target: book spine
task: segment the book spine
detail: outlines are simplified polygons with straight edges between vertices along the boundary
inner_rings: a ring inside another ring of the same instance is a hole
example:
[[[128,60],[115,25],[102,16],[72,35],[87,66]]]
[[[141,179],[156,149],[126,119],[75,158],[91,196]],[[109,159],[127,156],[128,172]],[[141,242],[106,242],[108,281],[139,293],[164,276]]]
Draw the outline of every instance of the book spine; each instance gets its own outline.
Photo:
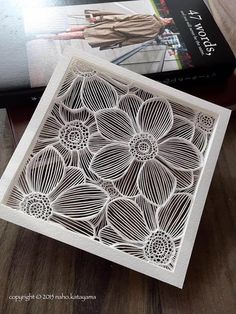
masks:
[[[197,82],[208,81],[223,81],[229,77],[233,72],[235,68],[235,64],[231,63],[219,65],[215,67],[206,67],[208,66],[203,67],[183,69],[182,70],[165,72],[147,75],[148,77],[161,82],[161,83],[175,87],[181,86],[192,85]]]
[[[231,63],[226,63],[220,65],[216,67],[208,67],[185,69],[177,71],[164,72],[152,74],[144,75],[162,83],[173,87],[182,89],[189,86],[193,86],[196,84],[206,82],[211,82],[215,81],[222,82],[228,78],[233,72],[235,68],[235,64]],[[37,105],[44,91],[45,87],[39,87],[41,88],[36,88],[0,93],[0,108],[24,104],[25,105]]]
[[[0,92],[0,108],[3,108],[18,105],[29,105],[29,106],[33,105],[37,105],[43,93],[45,88],[44,87],[40,87],[40,88],[32,88],[27,89],[19,90],[4,92]]]

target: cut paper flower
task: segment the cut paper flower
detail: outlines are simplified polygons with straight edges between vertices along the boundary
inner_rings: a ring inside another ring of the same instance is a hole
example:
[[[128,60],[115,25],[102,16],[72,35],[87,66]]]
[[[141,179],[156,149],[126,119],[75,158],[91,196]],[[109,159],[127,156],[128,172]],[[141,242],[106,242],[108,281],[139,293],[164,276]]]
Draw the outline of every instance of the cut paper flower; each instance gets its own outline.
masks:
[[[151,94],[151,93],[137,87],[133,87],[135,86],[131,87],[130,88],[130,92],[134,93],[136,95],[142,99],[144,101],[146,101],[147,100],[155,97],[155,95]]]
[[[196,116],[196,120],[195,122],[197,127],[208,134],[209,134],[213,131],[215,120],[213,117],[206,114],[202,112],[199,112]]]
[[[202,210],[229,117],[229,111],[165,86],[87,54],[79,51],[79,57],[71,51],[72,55],[62,59],[53,76],[19,145],[2,177],[0,192],[0,217],[7,220],[78,248],[105,258],[160,280],[182,287]]]
[[[115,88],[111,83],[115,84],[115,80],[110,80],[109,79],[110,83],[107,82],[107,77],[102,75],[101,76],[88,65],[78,63],[73,65],[71,75],[68,80],[68,84],[71,85],[63,95],[59,92],[59,96],[56,101],[63,104],[67,107],[71,109],[78,109],[83,107],[87,107],[90,111],[96,111],[105,108],[109,108],[113,107],[117,105],[118,98],[118,94]],[[73,80],[70,80],[74,73],[77,77]],[[122,89],[122,84],[117,84],[121,86]],[[116,85],[119,91],[120,88]]]
[[[55,148],[49,146],[33,156],[20,176],[17,184],[13,189],[7,204],[13,208],[21,211],[26,214],[42,220],[57,222],[68,229],[90,235],[94,235],[94,228],[91,223],[87,221],[97,216],[102,210],[108,198],[107,194],[100,188],[92,184],[85,183],[85,178],[81,170],[75,167],[66,167],[63,159],[59,153]]]
[[[66,165],[76,166],[80,167],[89,178],[94,181],[98,179],[96,175],[90,172],[88,168],[93,155],[88,148],[88,140],[91,135],[97,131],[96,125],[93,114],[85,108],[74,110],[67,108],[63,105],[55,104],[51,113],[47,119],[39,136],[38,141],[33,152],[37,152],[49,145],[51,145],[57,149],[64,158]]]
[[[188,188],[183,191],[186,193],[188,193],[193,195],[197,189],[197,185],[199,180],[199,175],[200,177],[199,171],[196,171],[192,174],[194,174],[193,177],[193,184]]]
[[[200,168],[202,164],[202,155],[195,145],[190,142],[194,133],[194,125],[185,118],[178,116],[174,116],[169,102],[164,98],[158,97],[147,100],[143,104],[138,96],[128,95],[120,99],[119,105],[123,110],[116,108],[99,110],[95,115],[97,126],[99,133],[95,133],[89,140],[89,149],[95,153],[90,165],[90,169],[99,177],[105,180],[111,180],[122,195],[130,196],[131,197],[140,194],[155,205],[162,205],[171,197],[176,189],[182,189],[191,186],[193,182],[193,176],[192,171]],[[132,98],[133,106],[128,107],[129,100],[126,98]]]
[[[203,153],[205,150],[207,146],[209,138],[214,128],[215,124],[215,118],[212,116],[202,112],[196,112],[192,109],[181,105],[179,103],[171,102],[172,109],[175,115],[178,115],[187,118],[188,120],[193,122],[195,126],[195,130],[194,134],[192,138],[192,143],[197,146],[199,150]]]
[[[215,122],[215,118],[202,112],[200,112],[195,115],[194,119],[195,125],[195,132],[192,141],[199,149],[202,152],[204,152],[206,148],[208,143],[209,137],[213,130]]]
[[[101,181],[96,182],[96,184],[106,192],[108,197],[106,204],[106,205],[109,204],[110,201],[115,199],[121,197],[120,193],[111,181],[99,180]],[[97,216],[91,220],[90,221],[91,223],[94,227],[97,235],[100,229],[104,227],[107,224],[106,219],[106,206],[104,206],[103,210]]]
[[[184,231],[185,225],[188,215],[191,202],[191,195],[184,193],[178,193],[173,195],[170,199],[164,206],[159,208],[149,203],[142,197],[137,197],[136,203],[130,200],[122,198],[117,199],[109,203],[107,207],[107,219],[108,225],[101,229],[99,233],[99,237],[100,241],[115,248],[145,260],[150,263],[172,270]]]

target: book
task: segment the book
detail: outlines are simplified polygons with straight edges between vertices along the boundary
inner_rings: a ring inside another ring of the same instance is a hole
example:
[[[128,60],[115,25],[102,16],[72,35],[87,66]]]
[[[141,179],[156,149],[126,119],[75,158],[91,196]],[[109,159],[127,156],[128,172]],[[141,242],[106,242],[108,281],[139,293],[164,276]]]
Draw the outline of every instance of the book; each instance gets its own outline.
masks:
[[[101,1],[81,1],[79,5],[74,1],[66,1],[55,2],[58,6],[20,8],[19,13],[20,19],[15,18],[15,25],[18,25],[17,38],[4,34],[6,42],[4,46],[0,48],[0,54],[5,57],[4,61],[0,61],[0,69],[3,74],[0,83],[0,91],[20,89],[22,94],[30,88],[36,88],[36,92],[46,86],[56,65],[58,60],[68,48],[81,49],[128,69],[144,75],[169,85],[176,86],[206,79],[222,79],[230,75],[235,67],[235,58],[229,46],[220,31],[204,2],[196,0],[187,1],[159,0],[141,0],[113,2],[107,1],[100,2]],[[2,97],[8,98],[8,93],[2,93]]]

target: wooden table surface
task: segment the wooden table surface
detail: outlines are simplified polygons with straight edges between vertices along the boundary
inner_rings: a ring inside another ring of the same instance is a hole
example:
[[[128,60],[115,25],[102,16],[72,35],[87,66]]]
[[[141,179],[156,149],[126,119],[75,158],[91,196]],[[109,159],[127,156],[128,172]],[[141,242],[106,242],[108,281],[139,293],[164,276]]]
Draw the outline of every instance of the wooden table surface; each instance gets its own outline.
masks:
[[[0,313],[8,314],[15,313],[48,313],[121,314],[183,314],[187,313],[196,314],[231,314],[235,313],[236,305],[236,164],[235,160],[236,152],[236,113],[234,112],[231,118],[229,126],[210,189],[186,278],[183,290],[176,288],[75,248],[4,221],[0,219]],[[14,128],[14,135],[4,108],[0,110],[0,148],[1,154],[0,169],[1,173],[14,150],[14,146],[21,136],[33,111],[22,106],[20,111],[15,108],[8,112]],[[96,299],[83,301],[70,299],[54,300],[35,300],[16,302],[10,298],[17,296],[42,296],[51,294],[60,296],[65,295],[96,296]]]
[[[235,34],[236,26],[236,1],[234,0],[208,0],[209,5],[215,20],[231,47],[231,48],[234,52],[234,53],[236,57],[236,38]]]

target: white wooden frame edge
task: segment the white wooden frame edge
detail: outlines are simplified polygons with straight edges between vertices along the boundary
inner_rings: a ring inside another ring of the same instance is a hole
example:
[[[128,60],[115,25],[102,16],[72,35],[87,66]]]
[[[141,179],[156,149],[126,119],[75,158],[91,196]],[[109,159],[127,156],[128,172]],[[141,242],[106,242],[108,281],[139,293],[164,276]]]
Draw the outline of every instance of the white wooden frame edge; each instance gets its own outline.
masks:
[[[157,82],[93,56],[81,51],[71,49],[60,61],[56,68],[35,112],[2,177],[0,183],[0,218],[24,227],[99,256],[168,283],[176,286],[182,288],[196,235],[208,191],[229,119],[231,111]],[[53,98],[57,93],[64,78],[67,70],[73,58],[78,58],[83,61],[87,61],[103,72],[105,68],[106,73],[111,73],[113,77],[122,78],[128,77],[128,81],[133,81],[138,86],[152,93],[157,93],[171,100],[182,104],[194,109],[201,110],[216,117],[216,126],[211,137],[210,143],[206,154],[204,166],[199,181],[197,190],[194,196],[194,201],[191,208],[186,229],[176,263],[175,270],[171,272],[113,248],[92,240],[85,236],[68,231],[43,221],[38,220],[3,204],[12,187],[14,179],[20,172],[32,148],[44,122],[47,113],[53,104]]]

